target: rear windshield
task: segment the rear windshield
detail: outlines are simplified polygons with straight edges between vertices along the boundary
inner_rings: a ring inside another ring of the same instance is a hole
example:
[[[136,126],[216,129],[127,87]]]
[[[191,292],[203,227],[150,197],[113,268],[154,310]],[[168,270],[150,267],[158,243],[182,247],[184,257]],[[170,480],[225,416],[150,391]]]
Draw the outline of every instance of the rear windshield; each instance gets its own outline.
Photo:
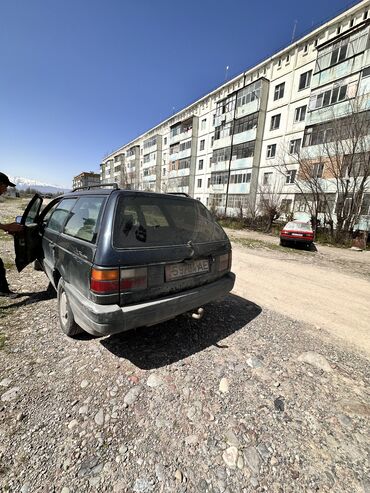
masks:
[[[113,240],[114,246],[118,248],[133,247],[180,245],[188,242],[201,243],[228,239],[222,229],[214,220],[209,212],[200,202],[177,197],[123,196],[119,200],[116,212]]]
[[[308,223],[294,222],[290,222],[283,228],[286,230],[308,231],[311,231],[312,229],[310,224]]]

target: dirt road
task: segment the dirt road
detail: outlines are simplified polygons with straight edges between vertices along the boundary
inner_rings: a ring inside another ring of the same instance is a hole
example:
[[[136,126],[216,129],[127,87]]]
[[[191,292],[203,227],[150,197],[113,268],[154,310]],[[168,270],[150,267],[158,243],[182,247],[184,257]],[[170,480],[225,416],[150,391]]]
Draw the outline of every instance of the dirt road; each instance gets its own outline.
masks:
[[[234,294],[207,306],[204,318],[199,321],[183,316],[159,325],[104,338],[93,338],[85,334],[76,339],[67,338],[58,327],[56,296],[46,290],[48,282],[43,272],[35,272],[30,265],[20,275],[14,270],[13,246],[10,238],[0,235],[0,253],[9,269],[8,275],[11,287],[23,295],[14,300],[0,299],[0,493],[369,493],[369,429],[370,405],[369,360],[359,343],[366,327],[368,274],[367,255],[351,258],[351,252],[309,252],[282,250],[268,237],[242,233],[234,245],[234,268],[239,276],[235,291],[245,294],[245,298]],[[360,315],[349,316],[344,308],[346,302],[352,309],[355,292],[361,292]],[[0,208],[0,217],[12,217],[18,211]],[[347,343],[346,326],[350,326],[356,346]],[[317,330],[317,320],[323,320],[323,330]],[[322,309],[323,299],[330,308]],[[346,340],[333,337],[340,333]]]
[[[266,242],[266,248],[247,248],[234,240],[233,247],[233,268],[237,275],[237,280],[234,291],[237,295],[249,299],[262,306],[301,321],[311,324],[319,330],[323,329],[331,334],[344,340],[370,355],[370,277],[365,274],[370,268],[370,252],[357,252],[318,246],[319,252],[307,252],[303,250],[281,249],[269,249],[269,243],[275,246],[277,242],[276,238],[248,233],[228,232],[233,239],[252,239]],[[356,271],[352,272],[353,264],[356,264]],[[331,259],[325,262],[327,256]]]

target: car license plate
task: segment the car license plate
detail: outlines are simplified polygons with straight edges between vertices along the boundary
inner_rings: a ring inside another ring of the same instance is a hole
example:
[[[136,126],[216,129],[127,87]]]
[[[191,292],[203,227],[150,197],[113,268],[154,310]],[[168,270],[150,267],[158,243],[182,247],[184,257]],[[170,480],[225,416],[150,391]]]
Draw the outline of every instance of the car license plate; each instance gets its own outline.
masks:
[[[303,236],[303,234],[297,233],[292,233],[292,236],[296,236],[301,237]]]
[[[179,263],[166,266],[165,271],[166,277],[166,281],[170,281],[199,274],[204,273],[209,271],[209,262],[205,259],[184,263]]]

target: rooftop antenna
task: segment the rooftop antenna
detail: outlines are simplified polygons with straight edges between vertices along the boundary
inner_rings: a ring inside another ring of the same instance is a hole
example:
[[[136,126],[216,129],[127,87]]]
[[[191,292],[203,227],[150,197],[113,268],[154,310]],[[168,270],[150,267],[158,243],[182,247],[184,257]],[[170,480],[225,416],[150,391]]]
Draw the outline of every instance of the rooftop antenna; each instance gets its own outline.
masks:
[[[291,42],[293,42],[295,37],[296,29],[298,21],[299,20],[295,20],[294,23],[292,35]]]
[[[228,74],[229,66],[227,65],[225,69],[225,82],[226,82]]]

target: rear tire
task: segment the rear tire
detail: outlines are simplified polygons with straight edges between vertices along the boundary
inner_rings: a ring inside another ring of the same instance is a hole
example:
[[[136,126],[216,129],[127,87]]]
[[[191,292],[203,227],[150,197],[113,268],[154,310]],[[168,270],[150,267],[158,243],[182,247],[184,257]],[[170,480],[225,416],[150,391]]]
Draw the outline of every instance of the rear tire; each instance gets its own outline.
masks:
[[[61,278],[58,284],[57,294],[58,306],[58,313],[60,326],[63,332],[69,337],[73,337],[83,332],[83,330],[76,324],[65,289],[65,284],[63,279]]]

